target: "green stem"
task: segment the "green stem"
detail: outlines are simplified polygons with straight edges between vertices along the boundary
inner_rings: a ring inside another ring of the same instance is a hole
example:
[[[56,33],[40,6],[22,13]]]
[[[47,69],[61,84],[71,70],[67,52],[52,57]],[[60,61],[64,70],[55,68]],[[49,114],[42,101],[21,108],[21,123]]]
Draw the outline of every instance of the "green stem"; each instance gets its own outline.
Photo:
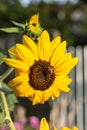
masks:
[[[9,69],[0,77],[0,81],[3,81],[6,77],[7,79],[7,76],[15,69],[11,68]]]
[[[5,120],[8,121],[8,125],[10,129],[11,130],[16,130],[12,121],[10,115],[7,102],[6,99],[4,92],[0,92],[2,103],[4,108],[5,116]],[[1,86],[1,81],[0,83],[0,88]]]

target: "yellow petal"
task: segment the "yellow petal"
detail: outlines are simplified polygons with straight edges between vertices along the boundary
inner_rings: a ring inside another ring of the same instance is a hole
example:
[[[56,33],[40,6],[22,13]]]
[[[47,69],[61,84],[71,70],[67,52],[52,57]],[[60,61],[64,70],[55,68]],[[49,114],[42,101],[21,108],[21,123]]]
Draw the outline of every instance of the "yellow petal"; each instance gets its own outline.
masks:
[[[57,88],[61,91],[65,92],[69,92],[70,90],[71,89],[67,86],[72,82],[72,79],[68,78],[68,75],[67,77],[61,76],[56,76],[55,81],[54,79],[54,84],[53,85],[57,87],[55,88]]]
[[[54,99],[59,97],[60,95],[60,91],[56,86],[54,83],[51,87],[50,92],[49,90],[50,96],[53,100],[54,100]],[[52,86],[53,86],[53,87],[52,88]]]
[[[66,62],[59,66],[54,70],[56,75],[67,75],[71,70],[77,63],[78,62],[78,58],[72,58],[72,59]]]
[[[47,31],[43,31],[40,37],[39,38],[38,45],[37,43],[38,49],[39,58],[42,60],[49,61],[50,45],[50,40],[49,35]]]
[[[58,46],[57,47],[55,50],[55,51],[52,56],[50,60],[51,64],[51,65],[55,67],[56,64],[64,54],[66,47],[66,41],[63,42]]]
[[[12,48],[8,50],[9,53],[15,56],[16,56],[16,48]]]
[[[44,102],[48,100],[50,98],[50,94],[48,90],[48,89],[44,91],[46,92],[43,92],[43,97],[42,101]]]
[[[71,59],[72,58],[72,54],[70,53],[66,53],[65,56],[65,60],[67,60],[67,61]]]
[[[34,90],[33,89],[30,85],[29,82],[29,77],[27,72],[27,74],[22,72],[20,72],[20,75],[13,79],[8,83],[9,87],[11,87],[14,91],[14,92],[17,96],[21,96],[24,97],[22,96],[27,97],[32,96],[34,94]]]
[[[40,124],[40,130],[49,130],[49,127],[47,122],[45,118],[42,118]]]
[[[8,58],[3,58],[3,61],[11,67],[12,67],[21,71],[29,71],[29,66],[25,63],[22,61],[16,59]]]
[[[67,61],[69,61],[72,57],[71,53],[67,53],[63,56],[62,56],[60,60],[55,64],[54,69],[55,69],[59,66],[61,65]]]
[[[25,96],[26,97],[29,98],[30,96],[34,95],[35,91],[31,86],[29,85],[28,89],[26,91],[23,92]],[[28,83],[29,84],[29,83]]]
[[[18,76],[13,79],[10,81],[9,81],[8,85],[11,86],[12,89],[13,87],[18,85],[22,83],[23,82],[28,82],[29,81],[28,74],[26,77],[22,75],[23,76]]]
[[[62,83],[67,84],[67,85],[71,83],[72,79],[67,76],[62,75],[60,76],[55,76],[55,78],[54,82],[57,83]]]
[[[39,13],[35,14],[30,18],[29,24],[32,24],[30,25],[34,24],[38,24],[39,22]]]
[[[62,127],[62,129],[60,130],[72,130],[70,128],[66,127]]]
[[[8,85],[9,85],[9,87],[13,89],[15,91],[21,94],[22,93],[23,94],[25,90],[27,90],[29,87],[28,83],[26,86],[26,83],[28,82],[25,81],[21,83],[17,84],[13,82],[16,80],[16,81],[18,80],[14,79],[10,81]],[[17,81],[17,83],[18,83],[18,82]]]
[[[57,129],[54,125],[54,129],[52,130],[57,130]]]
[[[24,35],[23,38],[23,45],[24,45],[31,50],[36,59],[37,61],[38,59],[38,57],[37,46],[34,41],[30,38],[28,36]]]
[[[45,91],[35,90],[34,89],[34,93],[29,97],[29,101],[30,100],[33,102],[32,105],[35,105],[39,103],[43,104],[44,102],[48,100],[50,96],[48,90],[47,93],[45,89]],[[48,95],[49,95],[49,96],[48,97]]]
[[[24,46],[20,44],[16,44],[16,48],[17,56],[16,55],[17,59],[22,60],[30,66],[34,63],[35,58],[32,52]]]
[[[69,92],[70,90],[71,89],[67,86],[61,83],[62,84],[59,83],[54,85],[56,85],[57,88],[58,86],[58,89],[62,92]]]
[[[75,125],[74,127],[73,125],[72,130],[78,130],[78,129]]]
[[[79,129],[75,126],[74,125],[71,129],[69,128],[64,126],[64,128],[63,126],[61,130],[77,130]]]
[[[35,105],[39,103],[43,103],[42,100],[42,91],[37,90],[39,91],[37,91],[36,89],[32,99],[33,105]]]
[[[13,92],[17,95],[15,96],[22,97],[27,97],[27,98],[33,94],[34,92],[32,88],[31,87],[28,82],[24,81],[23,83],[19,84],[16,86],[13,87],[9,86],[15,91]]]
[[[61,41],[61,37],[59,36],[57,37],[51,41],[51,45],[50,56],[51,57],[55,51],[55,50],[59,45]]]

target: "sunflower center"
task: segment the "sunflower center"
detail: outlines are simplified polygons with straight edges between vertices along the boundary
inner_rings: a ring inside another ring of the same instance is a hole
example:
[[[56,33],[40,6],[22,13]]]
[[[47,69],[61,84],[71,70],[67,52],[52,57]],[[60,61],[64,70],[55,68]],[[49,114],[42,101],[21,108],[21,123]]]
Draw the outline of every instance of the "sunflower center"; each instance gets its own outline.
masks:
[[[29,82],[32,87],[36,90],[43,90],[41,91],[48,89],[52,84],[55,78],[54,70],[52,66],[50,66],[50,62],[45,62],[47,61],[38,60],[40,61],[35,61],[35,62],[30,68],[29,79],[31,80]]]

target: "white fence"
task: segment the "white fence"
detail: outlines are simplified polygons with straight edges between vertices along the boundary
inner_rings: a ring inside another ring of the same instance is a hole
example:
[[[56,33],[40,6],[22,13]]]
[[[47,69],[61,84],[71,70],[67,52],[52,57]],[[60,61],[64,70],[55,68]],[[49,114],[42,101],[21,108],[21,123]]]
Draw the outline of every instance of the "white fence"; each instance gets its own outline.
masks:
[[[51,110],[50,117],[50,123],[52,127],[55,124],[57,126],[58,130],[64,125],[70,127],[73,125],[74,125],[78,126],[79,130],[87,130],[87,99],[87,46],[82,47],[80,46],[75,47],[77,48],[71,47],[69,47],[68,50],[69,51],[75,56],[79,57],[79,61],[78,64],[73,70],[70,74],[70,78],[71,76],[73,80],[70,86],[71,87],[71,91],[67,94],[62,94],[61,97],[53,102],[53,109]]]

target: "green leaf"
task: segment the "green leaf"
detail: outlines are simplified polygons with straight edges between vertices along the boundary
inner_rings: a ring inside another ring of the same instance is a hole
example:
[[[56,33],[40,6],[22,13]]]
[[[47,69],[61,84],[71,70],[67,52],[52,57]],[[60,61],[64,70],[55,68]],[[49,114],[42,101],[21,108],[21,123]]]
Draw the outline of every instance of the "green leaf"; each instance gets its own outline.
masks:
[[[4,63],[3,62],[2,58],[3,60],[3,58],[7,57],[5,53],[4,53],[2,49],[0,49],[0,64]]]
[[[9,109],[9,111],[13,111],[14,107],[15,107],[15,103],[19,102],[18,101],[15,95],[13,94],[8,94],[6,97]]]
[[[1,82],[2,88],[0,88],[1,91],[5,92],[5,94],[11,94],[13,92],[11,88],[9,87],[8,86],[5,82]]]
[[[0,30],[8,33],[23,33],[25,31],[21,28],[15,27],[11,27],[7,28],[0,28]]]
[[[6,119],[6,117],[3,104],[2,101],[1,94],[0,96],[0,126],[8,125],[10,122],[10,120]],[[8,94],[10,95],[6,95],[6,98],[8,106],[9,111],[13,111],[14,107],[15,107],[15,103],[17,103],[18,102],[16,96],[13,94]]]
[[[4,120],[5,116],[3,111],[1,114],[0,112],[0,126],[6,125],[5,124]]]
[[[12,93],[11,94],[12,91],[5,82],[2,82],[1,84],[2,88],[2,92],[4,89],[5,93],[5,94],[8,106],[9,110],[9,111],[13,111],[14,107],[15,107],[15,103],[19,102],[18,101],[16,96]],[[3,108],[1,97],[0,98],[0,102],[1,108]],[[6,93],[7,91],[7,95]],[[4,109],[2,109],[2,110],[3,110]]]
[[[13,24],[24,29],[25,29],[25,24],[20,23],[13,21],[11,21]]]

